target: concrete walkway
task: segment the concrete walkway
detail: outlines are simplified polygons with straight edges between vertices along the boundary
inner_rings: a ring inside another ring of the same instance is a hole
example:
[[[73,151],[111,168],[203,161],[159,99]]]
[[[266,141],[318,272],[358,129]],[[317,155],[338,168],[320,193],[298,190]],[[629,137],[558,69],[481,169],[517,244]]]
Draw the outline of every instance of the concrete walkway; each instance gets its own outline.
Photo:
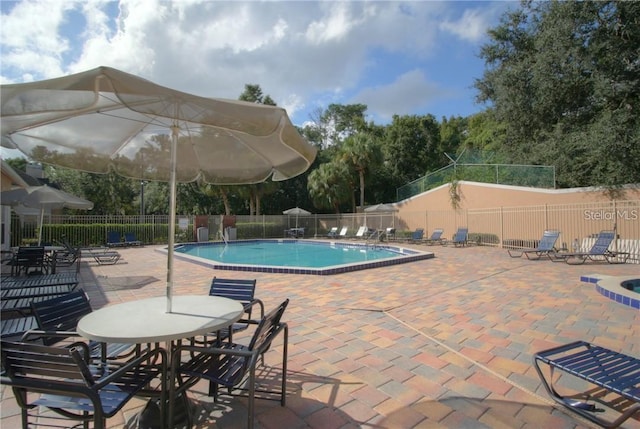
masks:
[[[539,350],[570,341],[582,339],[635,356],[640,356],[640,311],[615,302],[599,294],[593,285],[580,281],[581,275],[640,276],[640,265],[614,265],[588,263],[582,266],[510,258],[505,250],[486,247],[459,248],[415,246],[435,252],[436,258],[407,264],[331,276],[282,275],[214,270],[180,260],[175,261],[175,294],[207,294],[211,277],[257,278],[257,294],[269,309],[289,297],[291,301],[284,317],[290,328],[287,407],[268,401],[257,401],[257,427],[273,429],[314,428],[322,429],[345,428],[581,428],[593,425],[554,406],[541,386],[532,364],[532,355]],[[123,257],[117,265],[99,266],[90,261],[82,262],[81,285],[89,294],[94,309],[125,301],[165,294],[166,256],[153,246],[119,250]],[[196,406],[197,428],[246,428],[246,400],[225,397],[216,405],[205,395],[206,386],[200,383],[190,395]],[[1,427],[8,428],[20,427],[19,411],[9,389],[2,387]],[[123,428],[145,402],[136,399],[117,417],[108,420],[109,428]],[[277,370],[281,350],[279,345],[267,355],[264,377],[280,377],[268,370],[272,364]],[[640,420],[628,421],[624,428],[640,428]]]

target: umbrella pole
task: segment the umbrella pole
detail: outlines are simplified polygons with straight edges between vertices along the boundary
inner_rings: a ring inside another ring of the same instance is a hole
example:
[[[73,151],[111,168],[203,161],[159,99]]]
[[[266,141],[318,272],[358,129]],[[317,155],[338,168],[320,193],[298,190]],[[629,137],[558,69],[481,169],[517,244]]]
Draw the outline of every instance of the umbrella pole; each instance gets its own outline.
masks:
[[[170,178],[170,197],[169,230],[168,243],[167,266],[167,282],[166,286],[167,308],[167,313],[172,313],[173,281],[173,262],[175,238],[176,208],[176,175],[177,153],[178,126],[173,124],[172,129],[171,154],[170,167],[171,171]]]
[[[40,223],[39,233],[38,238],[38,246],[40,246],[42,241],[43,222],[44,216],[44,206],[41,206]]]

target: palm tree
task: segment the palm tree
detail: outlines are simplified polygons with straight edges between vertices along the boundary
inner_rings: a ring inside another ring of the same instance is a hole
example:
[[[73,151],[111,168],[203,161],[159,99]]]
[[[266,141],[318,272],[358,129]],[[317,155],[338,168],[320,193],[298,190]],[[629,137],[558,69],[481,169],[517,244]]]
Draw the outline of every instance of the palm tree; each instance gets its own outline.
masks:
[[[341,148],[341,158],[357,172],[359,178],[360,198],[360,206],[364,208],[365,200],[365,174],[369,171],[376,165],[380,164],[382,157],[382,151],[375,136],[369,133],[358,133],[347,138],[344,142]]]
[[[347,186],[349,173],[347,166],[342,162],[335,162],[335,161],[320,165],[317,169],[311,172],[308,179],[308,190],[314,204],[317,208],[330,208],[334,209],[336,213],[340,213],[340,204],[348,201],[351,194],[348,184]]]

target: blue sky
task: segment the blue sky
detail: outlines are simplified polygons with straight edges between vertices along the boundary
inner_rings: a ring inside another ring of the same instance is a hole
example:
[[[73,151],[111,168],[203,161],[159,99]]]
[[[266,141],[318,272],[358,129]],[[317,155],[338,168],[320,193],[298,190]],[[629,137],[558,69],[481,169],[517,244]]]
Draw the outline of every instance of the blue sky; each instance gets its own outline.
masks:
[[[478,57],[480,47],[487,41],[486,30],[496,25],[505,10],[519,6],[513,2],[453,1],[366,2],[362,1],[339,2],[293,1],[288,2],[188,1],[124,0],[119,1],[1,1],[0,81],[4,84],[52,78],[104,65],[142,76],[158,84],[207,97],[238,98],[246,84],[257,84],[281,106],[286,108],[294,123],[302,125],[331,103],[347,104],[360,103],[367,105],[368,119],[380,124],[388,123],[393,115],[433,114],[437,119],[456,115],[465,116],[482,110],[484,106],[475,104],[474,80],[482,76],[485,64]]]

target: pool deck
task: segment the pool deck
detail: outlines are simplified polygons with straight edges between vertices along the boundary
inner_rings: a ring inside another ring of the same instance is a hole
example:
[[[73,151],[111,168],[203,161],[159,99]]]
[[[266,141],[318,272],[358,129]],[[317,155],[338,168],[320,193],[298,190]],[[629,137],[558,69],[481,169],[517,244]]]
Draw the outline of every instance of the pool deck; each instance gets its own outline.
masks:
[[[534,352],[574,340],[586,340],[639,358],[640,352],[640,311],[607,298],[580,277],[615,276],[640,276],[640,265],[588,263],[580,266],[512,258],[502,249],[474,246],[463,248],[415,245],[418,249],[435,252],[434,259],[330,276],[236,272],[215,270],[178,259],[174,261],[175,294],[207,294],[211,277],[257,278],[257,294],[269,309],[289,297],[291,301],[283,319],[290,325],[287,406],[272,401],[257,401],[256,428],[316,428],[320,429],[357,428],[590,428],[595,426],[553,404],[540,384],[531,360]],[[94,309],[124,301],[165,295],[166,256],[154,246],[118,249],[122,257],[116,265],[97,266],[93,261],[82,261],[80,286],[88,292]],[[223,397],[217,405],[205,395],[206,387],[201,382],[192,393],[199,428],[246,428],[245,399]],[[10,390],[2,385],[1,428],[20,427],[20,413]],[[108,420],[108,428],[122,428],[145,403],[135,398],[118,416]],[[267,355],[266,364],[277,368],[281,342]],[[624,428],[640,428],[640,420],[628,420]]]

